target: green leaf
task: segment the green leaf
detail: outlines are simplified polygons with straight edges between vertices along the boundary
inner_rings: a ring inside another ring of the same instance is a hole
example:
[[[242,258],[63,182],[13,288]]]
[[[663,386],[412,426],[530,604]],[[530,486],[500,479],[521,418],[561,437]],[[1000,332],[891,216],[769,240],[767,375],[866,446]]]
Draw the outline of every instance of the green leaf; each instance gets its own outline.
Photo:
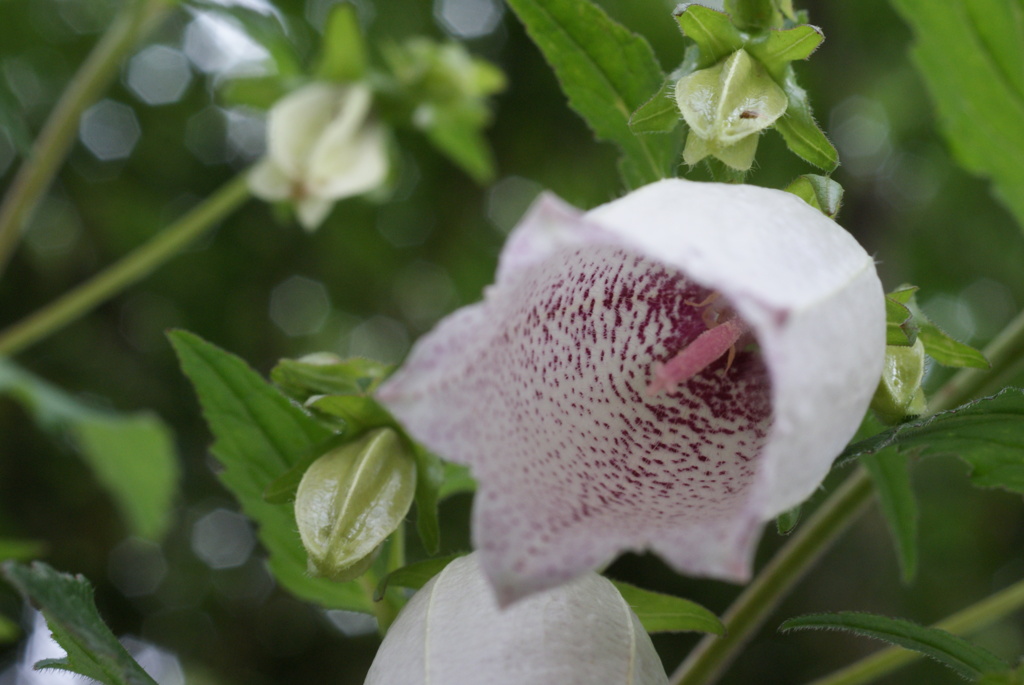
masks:
[[[572,107],[588,124],[598,138],[616,143],[625,157],[621,167],[631,186],[671,176],[677,159],[679,140],[663,134],[650,134],[638,137],[629,128],[629,118],[663,84],[664,76],[651,47],[645,40],[614,21],[601,9],[587,0],[509,0],[509,4],[553,69]]]
[[[841,612],[833,614],[815,614],[797,617],[784,622],[780,629],[784,631],[807,629],[841,630],[881,640],[928,656],[954,670],[967,679],[976,679],[986,673],[1008,670],[1008,665],[989,652],[945,631],[916,624],[910,621],[857,612]]]
[[[700,50],[700,58],[697,68],[707,68],[724,59],[737,50],[744,47],[744,40],[738,29],[735,27],[727,14],[696,3],[679,5],[675,12],[676,19],[683,34],[695,42]]]
[[[430,107],[430,123],[424,129],[428,139],[438,150],[446,155],[476,181],[482,185],[492,181],[495,173],[493,156],[486,139],[479,130],[481,125],[477,113],[457,105],[443,107]]]
[[[680,111],[674,99],[675,80],[670,78],[666,81],[654,96],[635,111],[628,122],[632,131],[637,134],[660,133],[669,133],[675,131],[682,121]]]
[[[318,79],[340,82],[348,82],[360,80],[365,76],[367,68],[367,53],[355,6],[349,3],[335,5],[329,16],[325,29],[319,57],[314,73]]]
[[[814,120],[805,90],[798,85],[791,66],[786,68],[783,86],[788,98],[788,107],[785,115],[778,119],[774,125],[784,139],[789,149],[804,160],[828,172],[833,171],[839,164],[838,152]]]
[[[429,558],[405,566],[390,573],[380,581],[374,593],[374,601],[380,601],[389,587],[400,587],[418,590],[444,569],[448,564],[464,555],[454,554],[446,556]]]
[[[975,486],[990,488],[1001,488],[1024,494],[1024,390],[1017,388],[1006,388],[995,396],[974,401],[957,408],[922,419],[905,423],[849,446],[841,455],[841,459],[876,453],[889,447],[895,447],[903,452],[913,450],[925,456],[956,455],[971,467],[971,480]]]
[[[374,360],[359,358],[342,359],[330,353],[316,353],[297,359],[282,359],[272,370],[270,376],[272,381],[288,394],[303,403],[313,395],[336,394],[359,394],[372,391],[390,372],[391,367]]]
[[[287,90],[279,75],[275,74],[271,76],[243,77],[231,79],[225,83],[220,92],[220,100],[225,104],[231,106],[246,106],[258,109],[269,110],[276,102],[287,94]]]
[[[35,668],[53,668],[73,672],[96,680],[107,685],[156,685],[155,681],[146,673],[124,648],[102,620],[95,606],[92,588],[83,577],[60,573],[40,561],[28,566],[10,562],[0,565],[0,573],[27,599],[42,610],[54,638],[67,653],[66,658],[45,660],[37,663]]]
[[[179,478],[179,467],[170,430],[157,416],[145,412],[122,414],[94,409],[83,404],[65,392],[7,361],[0,360],[0,392],[11,396],[24,406],[42,428],[71,437],[79,453],[93,471],[98,481],[110,494],[133,534],[149,539],[160,539],[171,523],[172,506]]]
[[[469,468],[465,466],[448,462],[444,462],[444,472],[443,481],[438,493],[438,499],[442,500],[450,496],[460,493],[465,493],[474,492],[478,485],[471,475]]]
[[[915,497],[911,483],[908,457],[893,449],[888,449],[876,454],[865,455],[860,459],[869,472],[875,485],[881,508],[890,530],[897,554],[904,583],[910,583],[916,575],[918,560],[918,511]]]
[[[940,364],[950,367],[959,368],[967,367],[972,368],[986,369],[990,368],[989,362],[981,352],[970,346],[955,340],[929,320],[919,321],[919,335],[925,347],[927,354]]]
[[[820,28],[809,25],[803,25],[790,29],[769,31],[764,41],[753,41],[748,44],[747,49],[749,53],[761,61],[772,74],[778,78],[783,77],[785,64],[792,61],[807,59],[820,45],[824,40],[824,35]]]
[[[800,519],[802,505],[797,506],[779,515],[776,520],[777,528],[777,532],[781,535],[788,535],[795,529]]]
[[[306,554],[298,537],[293,507],[265,502],[263,494],[269,484],[331,437],[331,433],[263,379],[242,360],[185,331],[173,331],[170,337],[184,371],[194,386],[208,424],[216,439],[211,451],[224,467],[220,479],[239,501],[245,513],[258,524],[260,540],[269,553],[269,567],[282,585],[298,596],[329,607],[370,613],[373,609],[357,582],[337,583],[308,575]]]
[[[887,296],[885,300],[887,322],[886,345],[907,346],[915,343],[917,336],[917,327],[913,321],[913,315],[907,305]]]
[[[840,184],[828,177],[810,174],[806,174],[799,177],[786,187],[785,191],[796,195],[829,217],[834,219],[838,214],[841,206],[844,190]]]
[[[912,53],[913,60],[922,75],[938,113],[939,123],[954,154],[965,169],[992,182],[995,193],[1024,228],[1024,166],[1019,162],[1024,156],[1024,38],[1024,10],[1019,2],[1004,0],[954,0],[938,3],[927,0],[891,0],[894,6],[913,30],[916,38]]]
[[[725,631],[724,626],[715,615],[703,607],[686,599],[647,590],[620,581],[612,581],[623,597],[640,619],[642,625],[647,632],[672,632],[691,631],[708,633],[716,635],[723,635]]]
[[[417,513],[417,532],[428,554],[436,554],[440,548],[440,529],[438,507],[440,499],[440,490],[445,477],[445,469],[443,461],[438,457],[420,446],[416,446],[413,453],[417,463],[417,484],[415,498]]]

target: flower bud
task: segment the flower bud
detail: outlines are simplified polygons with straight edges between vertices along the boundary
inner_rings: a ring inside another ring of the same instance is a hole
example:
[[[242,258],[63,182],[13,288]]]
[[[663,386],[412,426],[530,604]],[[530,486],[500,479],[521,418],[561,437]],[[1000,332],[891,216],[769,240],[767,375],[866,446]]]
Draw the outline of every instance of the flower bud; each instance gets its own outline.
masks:
[[[416,484],[416,465],[408,448],[395,431],[389,428],[380,428],[325,454],[310,466],[303,477],[296,493],[295,514],[300,536],[308,554],[310,573],[341,581],[350,580],[361,574],[372,562],[376,549],[398,527],[412,503]]]
[[[709,155],[716,157],[729,166],[740,171],[747,171],[752,165],[756,150],[759,132],[773,124],[788,109],[787,95],[775,82],[760,63],[743,50],[738,50],[726,59],[709,68],[700,70],[681,78],[676,84],[675,99],[684,119],[690,128],[684,151],[684,161],[689,165],[694,165]]]
[[[450,685],[524,685],[600,685],[607,684],[664,685],[668,679],[651,641],[628,604],[608,580],[591,572],[565,585],[538,594],[501,610],[481,570],[477,553],[453,561],[413,597],[390,628],[370,670],[364,685],[424,685],[431,683]]]
[[[925,347],[919,337],[912,346],[887,345],[882,377],[871,403],[871,407],[880,420],[892,424],[899,423],[909,416],[922,415],[927,407],[921,384],[924,374]]]

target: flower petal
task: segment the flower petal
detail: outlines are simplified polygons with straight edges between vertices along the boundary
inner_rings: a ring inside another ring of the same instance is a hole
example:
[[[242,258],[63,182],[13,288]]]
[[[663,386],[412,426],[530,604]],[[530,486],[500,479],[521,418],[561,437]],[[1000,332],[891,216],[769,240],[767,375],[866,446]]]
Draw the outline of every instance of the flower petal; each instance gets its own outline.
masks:
[[[317,82],[309,84],[289,94],[274,105],[267,116],[268,155],[290,179],[299,180],[303,178],[308,159],[326,128],[339,114],[339,109],[343,108],[343,97],[346,92],[346,87]]]
[[[405,366],[380,389],[379,396],[417,439],[450,460],[470,465],[480,484],[474,508],[473,535],[485,568],[503,604],[565,581],[607,562],[623,551],[653,549],[680,571],[734,580],[746,580],[761,524],[809,496],[861,421],[881,369],[885,327],[881,287],[871,259],[848,233],[800,200],[779,190],[667,179],[583,215],[550,196],[542,199],[510,237],[501,259],[497,281],[481,303],[459,311],[418,343]],[[752,332],[759,349],[738,351],[730,368],[723,357],[672,391],[653,396],[646,392],[656,364],[668,362],[708,329],[702,305],[715,292]]]
[[[291,181],[277,165],[269,158],[264,158],[249,171],[247,180],[250,191],[258,198],[268,201],[281,201],[291,197],[292,187]]]
[[[368,673],[365,685],[426,685],[430,683],[449,685],[475,685],[484,682],[494,685],[621,685],[662,685],[668,682],[662,664],[639,620],[609,581],[593,573],[502,610],[495,601],[475,554],[454,561],[414,596],[391,627]]]
[[[311,157],[307,174],[307,189],[310,194],[335,200],[364,193],[377,188],[386,178],[389,167],[386,136],[383,127],[375,123],[366,123],[354,132],[332,125],[323,135]]]

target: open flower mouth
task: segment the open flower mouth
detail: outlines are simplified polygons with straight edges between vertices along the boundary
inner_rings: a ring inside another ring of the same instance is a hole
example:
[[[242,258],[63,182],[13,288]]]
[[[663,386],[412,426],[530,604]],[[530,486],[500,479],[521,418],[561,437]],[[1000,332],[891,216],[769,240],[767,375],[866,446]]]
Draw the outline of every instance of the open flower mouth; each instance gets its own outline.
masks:
[[[501,602],[506,603],[604,565],[623,551],[652,549],[680,571],[732,580],[747,579],[760,525],[808,497],[859,423],[871,397],[884,350],[884,302],[871,258],[841,228],[793,196],[753,187],[662,181],[584,215],[550,197],[541,201],[510,237],[502,255],[497,281],[482,302],[456,312],[418,343],[405,365],[379,389],[378,396],[418,439],[447,459],[470,465],[479,485],[474,507],[473,539]]]

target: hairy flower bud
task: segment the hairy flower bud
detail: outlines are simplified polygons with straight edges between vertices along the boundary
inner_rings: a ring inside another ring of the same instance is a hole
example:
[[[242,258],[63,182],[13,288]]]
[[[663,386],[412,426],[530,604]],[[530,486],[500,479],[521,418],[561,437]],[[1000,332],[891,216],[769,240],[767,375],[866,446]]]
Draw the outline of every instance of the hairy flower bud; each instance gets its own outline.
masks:
[[[310,573],[343,581],[357,577],[367,568],[380,544],[398,527],[412,503],[416,484],[416,466],[408,448],[396,432],[388,428],[380,428],[325,454],[310,466],[299,485],[295,502],[295,515],[302,541],[308,554]]]
[[[919,337],[912,346],[887,345],[882,377],[871,403],[871,407],[880,420],[892,424],[899,423],[909,416],[922,415],[927,407],[921,384],[924,376],[925,347]]]

